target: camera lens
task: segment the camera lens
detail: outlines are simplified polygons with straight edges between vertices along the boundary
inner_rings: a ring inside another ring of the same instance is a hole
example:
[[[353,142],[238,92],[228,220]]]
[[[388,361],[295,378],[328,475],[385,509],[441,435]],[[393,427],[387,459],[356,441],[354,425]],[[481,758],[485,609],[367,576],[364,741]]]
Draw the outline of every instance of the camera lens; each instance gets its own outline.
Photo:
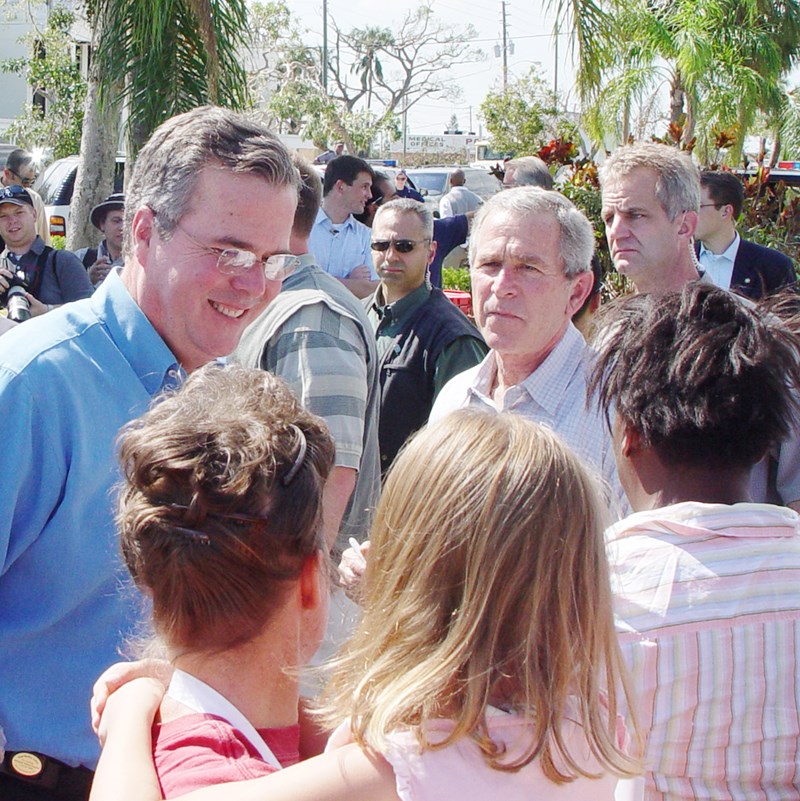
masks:
[[[30,319],[31,315],[30,303],[23,287],[16,285],[9,288],[8,292],[7,307],[7,314],[8,318],[16,322],[22,322]]]

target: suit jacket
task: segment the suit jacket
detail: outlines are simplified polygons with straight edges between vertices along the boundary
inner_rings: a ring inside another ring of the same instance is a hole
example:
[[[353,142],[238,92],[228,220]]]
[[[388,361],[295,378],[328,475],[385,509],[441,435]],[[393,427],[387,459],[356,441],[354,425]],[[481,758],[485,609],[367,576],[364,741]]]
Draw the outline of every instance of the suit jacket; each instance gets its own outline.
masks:
[[[780,251],[741,239],[734,263],[730,289],[753,300],[757,300],[788,286],[797,287],[797,278],[792,260]],[[695,242],[695,251],[699,257],[700,243]]]

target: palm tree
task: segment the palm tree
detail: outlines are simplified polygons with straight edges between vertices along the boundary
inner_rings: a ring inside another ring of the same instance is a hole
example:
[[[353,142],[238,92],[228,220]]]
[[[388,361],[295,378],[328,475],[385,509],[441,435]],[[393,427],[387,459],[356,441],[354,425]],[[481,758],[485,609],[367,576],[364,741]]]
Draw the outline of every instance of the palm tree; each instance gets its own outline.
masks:
[[[665,83],[669,92],[669,122],[682,124],[684,145],[692,140],[700,122],[704,136],[712,127],[727,128],[734,124],[738,132],[735,152],[739,151],[745,134],[759,111],[776,120],[784,103],[779,80],[787,73],[800,50],[800,4],[795,0],[604,0],[550,0],[562,27],[569,16],[576,20],[574,41],[578,51],[578,86],[595,137],[601,141],[611,121],[625,139],[629,133],[631,107],[649,102]]]
[[[246,40],[247,18],[247,0],[133,0],[86,0],[87,13],[92,21],[96,46],[93,75],[96,86],[90,88],[86,115],[88,127],[114,113],[107,108],[122,101],[125,105],[129,163],[156,127],[170,116],[205,103],[216,103],[236,108],[246,107],[249,103],[246,75],[239,59]],[[103,176],[97,158],[83,157],[79,168],[73,202],[80,209],[90,208],[109,192],[108,178]],[[72,225],[72,216],[67,245],[74,248],[86,243],[88,231],[79,229],[79,219]],[[113,166],[117,143],[105,141],[105,161]],[[84,137],[97,139],[97,131],[85,128]]]

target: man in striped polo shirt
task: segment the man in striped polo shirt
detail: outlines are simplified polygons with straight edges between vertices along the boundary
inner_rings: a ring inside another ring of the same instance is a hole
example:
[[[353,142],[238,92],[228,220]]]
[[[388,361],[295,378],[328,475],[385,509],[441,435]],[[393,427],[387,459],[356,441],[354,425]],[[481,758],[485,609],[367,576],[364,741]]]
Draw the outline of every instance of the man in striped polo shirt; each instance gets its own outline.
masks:
[[[614,447],[620,479],[635,512],[607,531],[613,593],[623,653],[632,672],[646,748],[646,801],[797,799],[800,758],[800,533],[797,513],[786,507],[751,502],[750,471],[771,445],[786,435],[798,395],[790,390],[800,384],[800,341],[775,317],[744,304],[722,289],[695,282],[674,293],[629,297],[600,339],[598,360],[590,382],[607,414],[614,412]]]

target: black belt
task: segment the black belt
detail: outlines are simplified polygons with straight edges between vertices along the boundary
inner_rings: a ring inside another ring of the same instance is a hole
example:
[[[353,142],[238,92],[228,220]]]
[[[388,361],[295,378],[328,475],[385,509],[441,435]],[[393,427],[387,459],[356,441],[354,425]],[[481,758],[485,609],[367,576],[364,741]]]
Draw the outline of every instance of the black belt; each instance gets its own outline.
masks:
[[[85,767],[73,767],[46,755],[29,751],[6,751],[4,760],[0,765],[0,773],[29,784],[49,789],[63,789],[79,797],[85,789],[85,797],[88,797],[94,773]]]

